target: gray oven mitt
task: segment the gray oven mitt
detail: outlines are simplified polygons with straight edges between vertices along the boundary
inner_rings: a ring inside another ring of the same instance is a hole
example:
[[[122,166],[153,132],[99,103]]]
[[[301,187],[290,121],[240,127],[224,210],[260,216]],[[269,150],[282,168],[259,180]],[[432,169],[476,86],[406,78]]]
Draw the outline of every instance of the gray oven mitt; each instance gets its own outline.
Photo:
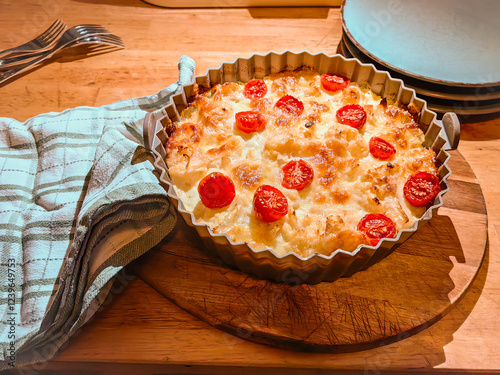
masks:
[[[23,123],[7,118],[0,118],[0,300],[0,346],[0,370],[47,360],[86,322],[92,317],[109,291],[113,277],[127,264],[159,243],[174,227],[177,216],[157,178],[143,146],[142,121],[147,112],[159,113],[180,86],[191,82],[194,72],[194,61],[184,55],[179,62],[180,77],[178,81],[152,96],[126,100],[101,107],[79,107],[62,112],[39,115]]]

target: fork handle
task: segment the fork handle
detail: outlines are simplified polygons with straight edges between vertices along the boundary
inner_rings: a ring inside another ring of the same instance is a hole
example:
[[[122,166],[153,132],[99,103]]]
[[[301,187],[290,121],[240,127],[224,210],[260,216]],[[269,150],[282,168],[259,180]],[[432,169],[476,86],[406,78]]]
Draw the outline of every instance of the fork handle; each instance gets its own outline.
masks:
[[[1,84],[10,79],[21,73],[30,69],[34,66],[43,61],[51,57],[56,51],[55,50],[51,50],[44,53],[38,57],[31,61],[25,64],[15,68],[8,70],[3,73],[0,73],[0,84]]]
[[[20,47],[22,46],[17,46],[19,47],[16,47],[5,50],[0,51],[0,58],[2,58],[11,54],[16,53],[23,54],[33,52],[30,50],[25,50]]]
[[[23,64],[23,63],[27,62],[35,57],[39,56],[43,53],[48,52],[46,51],[40,51],[42,52],[37,52],[29,53],[22,55],[19,56],[2,59],[0,59],[0,69],[10,68],[11,67]]]

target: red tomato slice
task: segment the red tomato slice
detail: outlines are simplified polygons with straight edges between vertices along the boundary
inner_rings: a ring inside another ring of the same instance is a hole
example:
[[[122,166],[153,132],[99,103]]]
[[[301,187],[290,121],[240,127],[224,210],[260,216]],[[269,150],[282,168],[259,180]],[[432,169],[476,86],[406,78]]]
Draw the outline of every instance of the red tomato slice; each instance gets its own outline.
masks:
[[[235,186],[231,179],[223,174],[218,172],[213,172],[202,179],[198,186],[198,193],[203,204],[208,208],[221,208],[229,205],[235,197]]]
[[[237,127],[244,132],[249,133],[258,131],[262,131],[265,127],[266,123],[266,118],[262,113],[255,111],[247,111],[243,112],[239,112],[235,114],[236,123]]]
[[[366,235],[370,241],[371,246],[376,246],[381,238],[393,238],[396,233],[396,228],[395,224],[391,219],[384,215],[380,214],[371,213],[364,216],[359,222],[357,228],[358,230]]]
[[[265,96],[267,92],[267,86],[265,82],[265,81],[258,79],[253,79],[251,80],[245,84],[244,89],[244,94],[247,98],[252,99],[256,99],[261,98]]]
[[[411,205],[419,207],[421,206],[425,206],[431,202],[441,190],[439,183],[439,178],[433,174],[423,171],[424,172],[419,172],[411,176],[405,184],[403,191],[406,198]]]
[[[369,149],[371,154],[376,158],[380,160],[386,160],[392,157],[396,153],[396,149],[393,145],[381,138],[377,137],[372,137],[369,142]]]
[[[332,91],[333,92],[341,90],[348,86],[350,82],[350,80],[345,77],[339,75],[333,74],[323,74],[320,78],[321,83],[324,89],[328,91]]]
[[[366,113],[364,109],[360,105],[354,104],[349,104],[340,108],[336,113],[337,120],[342,124],[348,125],[355,128],[359,129],[365,124],[366,120]]]
[[[253,200],[253,206],[256,217],[263,222],[273,222],[278,220],[288,213],[288,203],[287,199],[281,191],[269,185],[261,185],[255,192]]]
[[[289,95],[285,95],[276,102],[275,107],[279,109],[283,112],[297,117],[302,113],[304,109],[304,105],[301,101],[294,97]]]
[[[306,162],[302,160],[296,161],[291,161],[285,165],[282,169],[282,186],[288,189],[302,190],[303,189],[310,184],[313,179],[314,171],[312,167]]]

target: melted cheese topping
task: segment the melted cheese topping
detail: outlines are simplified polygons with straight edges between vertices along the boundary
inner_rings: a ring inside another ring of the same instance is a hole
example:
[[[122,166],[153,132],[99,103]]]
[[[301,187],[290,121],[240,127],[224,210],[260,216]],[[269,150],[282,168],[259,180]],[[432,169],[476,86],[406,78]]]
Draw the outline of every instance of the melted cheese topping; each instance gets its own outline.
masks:
[[[264,97],[253,101],[244,96],[244,84],[232,82],[214,86],[208,91],[195,97],[188,108],[183,111],[167,144],[167,163],[174,189],[188,211],[192,211],[198,222],[206,223],[215,233],[226,233],[233,241],[250,243],[255,249],[272,248],[278,255],[295,252],[304,257],[316,252],[328,255],[338,249],[352,251],[360,245],[369,243],[365,235],[357,230],[357,224],[363,216],[369,213],[383,213],[394,221],[397,231],[410,226],[425,212],[425,208],[412,207],[404,198],[403,185],[411,175],[419,171],[437,173],[433,151],[422,147],[423,134],[408,111],[400,107],[387,104],[369,90],[352,83],[341,91],[329,92],[322,88],[319,74],[308,69],[291,72],[283,72],[265,77],[268,90]],[[220,172],[231,178],[235,184],[236,196],[229,206],[219,209],[207,209],[201,201],[197,190],[199,181],[211,172]],[[271,223],[260,222],[254,215],[252,202],[255,191],[262,184],[272,185],[282,191],[288,200],[289,213],[279,220]],[[282,188],[280,169],[290,161],[299,159],[307,162],[314,168],[314,178],[310,185],[300,191]],[[254,109],[265,115],[267,122],[264,131],[247,134],[239,130],[235,123],[235,113]],[[355,103],[362,106],[367,114],[366,124],[359,130],[337,122],[336,111],[342,106]],[[382,138],[396,147],[396,154],[387,161],[377,160],[369,152],[369,139],[375,136]],[[305,111],[298,117],[287,116],[274,108],[276,101],[285,95],[292,95],[303,102]]]

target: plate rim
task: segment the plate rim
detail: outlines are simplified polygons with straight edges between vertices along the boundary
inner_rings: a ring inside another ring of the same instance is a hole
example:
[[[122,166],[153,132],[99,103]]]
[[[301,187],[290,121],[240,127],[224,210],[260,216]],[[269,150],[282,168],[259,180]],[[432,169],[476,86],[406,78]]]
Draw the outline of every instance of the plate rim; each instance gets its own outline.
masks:
[[[405,83],[408,87],[412,88],[420,95],[430,98],[440,100],[446,100],[467,101],[476,100],[480,102],[495,100],[500,100],[500,86],[494,91],[483,95],[471,93],[449,93],[425,88],[405,81]],[[351,57],[364,61],[358,56],[364,52],[357,50],[354,54],[351,47],[357,48],[354,46],[349,46],[348,42],[353,42],[350,40],[346,41],[347,35],[343,33],[340,44],[344,52],[348,52]],[[365,63],[373,63],[377,64],[377,61],[365,61]],[[370,56],[363,56],[367,59],[370,60]],[[396,73],[400,73],[389,71],[390,74]],[[407,77],[401,77],[404,81]],[[465,86],[461,89],[467,89]],[[381,68],[390,69],[385,67]]]

